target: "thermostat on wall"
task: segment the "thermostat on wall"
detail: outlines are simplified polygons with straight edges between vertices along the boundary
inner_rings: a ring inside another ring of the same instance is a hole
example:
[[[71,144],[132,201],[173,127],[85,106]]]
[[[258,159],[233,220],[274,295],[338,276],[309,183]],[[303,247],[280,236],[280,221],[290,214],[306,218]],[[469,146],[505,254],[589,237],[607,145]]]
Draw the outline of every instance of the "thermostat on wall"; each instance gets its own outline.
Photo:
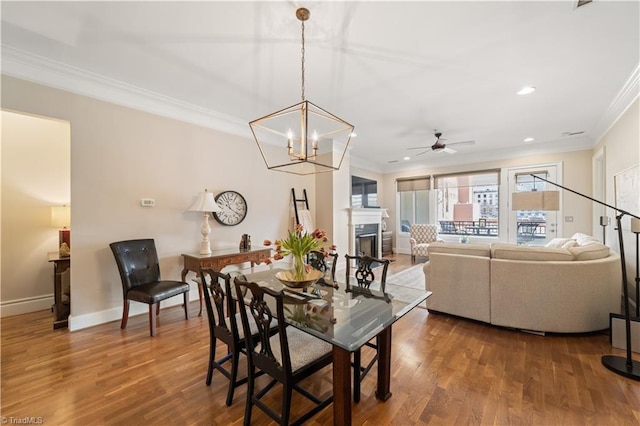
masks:
[[[154,207],[155,205],[155,200],[153,199],[144,198],[140,200],[141,204],[141,206],[146,207]]]

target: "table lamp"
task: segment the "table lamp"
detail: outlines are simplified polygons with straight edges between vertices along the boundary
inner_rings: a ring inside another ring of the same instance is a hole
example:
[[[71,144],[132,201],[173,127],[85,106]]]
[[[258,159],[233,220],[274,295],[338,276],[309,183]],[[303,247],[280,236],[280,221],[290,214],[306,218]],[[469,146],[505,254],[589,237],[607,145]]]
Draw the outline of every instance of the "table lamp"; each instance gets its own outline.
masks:
[[[200,253],[202,255],[209,255],[213,252],[211,252],[209,236],[211,228],[210,229],[209,218],[211,212],[220,212],[221,210],[215,201],[214,196],[205,189],[204,192],[200,193],[195,202],[189,207],[188,211],[195,211],[203,213],[203,222],[201,228],[202,239]]]
[[[385,218],[389,218],[390,217],[388,214],[387,209],[384,209],[383,207],[381,216],[382,218],[381,223],[381,227],[382,231],[386,231],[387,229]]]
[[[54,227],[59,228],[59,256],[70,256],[70,207],[65,205],[61,206],[51,206],[51,226]]]

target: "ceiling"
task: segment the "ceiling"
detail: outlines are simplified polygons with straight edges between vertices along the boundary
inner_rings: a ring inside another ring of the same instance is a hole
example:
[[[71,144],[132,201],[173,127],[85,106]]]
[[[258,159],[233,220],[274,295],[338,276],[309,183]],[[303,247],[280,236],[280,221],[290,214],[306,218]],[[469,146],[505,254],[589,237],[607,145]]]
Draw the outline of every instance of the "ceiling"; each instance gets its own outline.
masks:
[[[638,94],[640,39],[640,2],[600,0],[576,9],[576,1],[360,2],[246,2],[1,2],[2,73],[251,137],[247,122],[301,101],[301,26],[294,13],[299,5],[312,11],[305,28],[305,98],[355,125],[356,136],[351,143],[351,165],[385,173],[416,168],[466,163],[548,152],[591,148]],[[475,144],[454,146],[456,154],[429,152],[419,156],[411,147],[427,147],[435,143],[434,128],[443,133],[447,143],[474,140]],[[526,97],[515,93],[526,84],[538,89]]]

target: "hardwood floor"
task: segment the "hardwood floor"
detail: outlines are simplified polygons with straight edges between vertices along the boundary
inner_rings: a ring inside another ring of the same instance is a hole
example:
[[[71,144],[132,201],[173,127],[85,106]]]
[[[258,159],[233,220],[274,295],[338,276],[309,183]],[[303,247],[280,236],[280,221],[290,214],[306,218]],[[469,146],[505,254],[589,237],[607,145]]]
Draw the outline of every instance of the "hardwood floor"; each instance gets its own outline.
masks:
[[[384,403],[374,399],[375,371],[363,381],[361,402],[353,407],[354,424],[389,425],[435,424],[635,425],[640,424],[640,383],[614,374],[601,365],[600,356],[608,354],[624,355],[623,351],[611,348],[606,334],[537,336],[416,309],[395,324],[393,331],[391,398]],[[5,318],[1,322],[1,413],[11,424],[11,418],[40,417],[44,424],[190,424],[215,425],[242,424],[246,386],[237,388],[232,407],[225,407],[227,381],[216,371],[210,388],[205,385],[209,340],[206,316],[197,317],[197,301],[191,305],[191,318],[186,322],[180,306],[161,310],[157,337],[149,337],[147,315],[131,317],[127,330],[120,331],[118,321],[71,333],[66,330],[52,330],[52,313],[45,311]],[[331,371],[328,367],[324,373],[304,384],[318,391],[331,391]],[[311,425],[332,424],[331,406],[309,421]],[[410,266],[409,256],[397,255],[389,273],[395,273]],[[270,424],[269,419],[257,409],[253,413],[254,424]],[[294,411],[302,409],[305,400],[294,394]]]

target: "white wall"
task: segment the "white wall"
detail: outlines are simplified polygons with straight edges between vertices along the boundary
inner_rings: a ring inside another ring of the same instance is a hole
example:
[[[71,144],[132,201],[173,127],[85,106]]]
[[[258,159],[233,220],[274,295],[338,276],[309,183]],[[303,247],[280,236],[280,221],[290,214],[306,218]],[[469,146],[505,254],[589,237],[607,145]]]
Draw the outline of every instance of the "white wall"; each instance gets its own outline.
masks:
[[[614,176],[619,173],[634,166],[640,165],[640,100],[636,100],[602,138],[594,149],[594,153],[599,149],[604,148],[605,152],[606,172],[606,203],[615,207]],[[635,243],[635,235],[623,226],[623,240],[625,251],[629,287],[634,289],[631,294],[635,295],[635,282],[634,278],[636,273],[635,258],[636,254]],[[607,244],[618,252],[619,240],[615,226],[608,226],[606,230],[607,234]],[[608,208],[606,214],[612,218],[612,225],[615,225],[615,212]],[[630,213],[640,216],[640,211]],[[640,205],[640,194],[638,194],[639,201]]]
[[[70,126],[68,122],[2,111],[2,137],[0,142],[2,155],[2,184],[1,188],[2,204],[2,267],[0,276],[2,316],[14,315],[49,308],[53,303],[53,265],[47,261],[47,252],[58,251],[58,229],[51,227],[51,206],[61,206],[70,202]]]
[[[2,108],[70,121],[71,127],[71,204],[73,221],[71,286],[72,292],[70,328],[75,329],[118,319],[121,314],[122,294],[119,276],[108,243],[118,240],[147,237],[155,238],[159,254],[162,274],[164,278],[179,278],[182,267],[181,253],[199,251],[201,214],[185,211],[201,190],[207,188],[215,194],[223,190],[232,189],[244,195],[248,203],[248,215],[243,223],[234,227],[224,227],[212,221],[212,246],[237,246],[243,233],[251,234],[253,244],[285,235],[290,223],[290,191],[292,187],[305,188],[315,194],[315,177],[301,177],[267,170],[247,127],[247,137],[243,138],[138,111],[9,77],[2,76]],[[154,198],[157,206],[151,208],[140,207],[140,198]],[[132,303],[132,314],[146,312],[146,305]],[[41,256],[48,249],[33,246],[34,255]],[[191,297],[197,299],[197,291],[193,283]]]

